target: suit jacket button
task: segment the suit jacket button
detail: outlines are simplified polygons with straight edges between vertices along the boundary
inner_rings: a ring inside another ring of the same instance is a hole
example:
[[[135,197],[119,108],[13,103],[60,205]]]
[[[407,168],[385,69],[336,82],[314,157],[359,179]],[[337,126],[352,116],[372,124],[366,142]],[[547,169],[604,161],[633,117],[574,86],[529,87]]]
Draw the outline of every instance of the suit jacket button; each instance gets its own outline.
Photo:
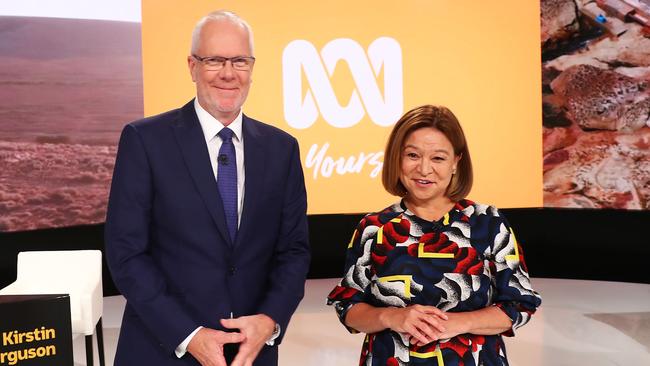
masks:
[[[233,266],[228,269],[228,274],[231,276],[235,274],[235,267]]]

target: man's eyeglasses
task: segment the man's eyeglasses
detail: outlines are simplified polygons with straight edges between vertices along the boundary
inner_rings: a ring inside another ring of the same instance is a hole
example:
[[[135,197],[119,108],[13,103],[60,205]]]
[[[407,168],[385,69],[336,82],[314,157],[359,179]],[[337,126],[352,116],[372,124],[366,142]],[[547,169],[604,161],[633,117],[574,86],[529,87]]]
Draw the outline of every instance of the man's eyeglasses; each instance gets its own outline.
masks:
[[[255,61],[255,57],[249,56],[244,56],[226,57],[216,56],[202,57],[195,55],[191,56],[200,62],[205,66],[206,70],[213,71],[217,71],[222,69],[225,65],[228,60],[234,69],[240,71],[250,71]]]

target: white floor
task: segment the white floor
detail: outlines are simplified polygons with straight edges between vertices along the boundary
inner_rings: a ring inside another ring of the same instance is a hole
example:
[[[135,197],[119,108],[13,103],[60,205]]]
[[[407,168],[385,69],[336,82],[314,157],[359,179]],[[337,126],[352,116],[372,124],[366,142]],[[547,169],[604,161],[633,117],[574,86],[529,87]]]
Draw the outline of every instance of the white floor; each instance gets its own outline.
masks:
[[[533,287],[541,293],[543,300],[542,306],[529,324],[519,330],[516,337],[506,339],[511,366],[536,366],[540,365],[565,366],[585,365],[594,366],[617,365],[650,365],[650,285],[614,282],[570,280],[533,278]],[[306,295],[293,318],[280,350],[280,366],[333,365],[357,365],[363,335],[350,335],[340,324],[332,308],[324,305],[324,300],[338,279],[308,280],[306,288]],[[120,295],[104,298],[104,334],[107,365],[112,365],[125,301]],[[75,365],[85,365],[85,351],[83,337],[74,340]],[[96,349],[94,365],[98,365]]]

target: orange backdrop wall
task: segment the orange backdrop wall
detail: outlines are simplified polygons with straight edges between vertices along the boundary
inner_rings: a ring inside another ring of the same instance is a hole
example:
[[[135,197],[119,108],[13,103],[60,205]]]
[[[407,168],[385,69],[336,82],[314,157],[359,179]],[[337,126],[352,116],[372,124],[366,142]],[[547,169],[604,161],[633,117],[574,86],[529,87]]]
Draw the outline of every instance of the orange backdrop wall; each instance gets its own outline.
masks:
[[[393,123],[408,109],[423,104],[446,105],[457,115],[467,134],[475,170],[475,184],[469,198],[501,207],[542,207],[540,40],[538,2],[512,0],[493,2],[438,0],[434,1],[408,0],[397,3],[370,1],[219,1],[143,0],[142,21],[145,116],[179,107],[195,96],[195,90],[187,68],[191,32],[197,20],[212,10],[230,9],[250,22],[254,32],[256,65],[253,74],[253,85],[244,109],[245,114],[288,131],[299,140],[308,193],[310,214],[367,212],[379,209],[396,200],[383,191],[380,172],[385,142]]]

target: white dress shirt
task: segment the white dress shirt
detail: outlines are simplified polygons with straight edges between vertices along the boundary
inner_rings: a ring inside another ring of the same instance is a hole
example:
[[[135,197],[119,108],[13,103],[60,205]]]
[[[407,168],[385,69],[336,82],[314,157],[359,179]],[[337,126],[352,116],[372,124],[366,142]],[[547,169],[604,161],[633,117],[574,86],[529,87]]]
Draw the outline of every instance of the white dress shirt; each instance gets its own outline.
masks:
[[[195,110],[199,120],[208,150],[210,161],[215,178],[215,186],[218,178],[218,165],[217,158],[222,141],[218,134],[225,126],[211,115],[204,109],[200,105],[196,97],[194,103]],[[238,226],[241,221],[242,209],[243,211],[245,173],[244,166],[244,145],[242,127],[243,120],[241,109],[239,114],[227,127],[231,129],[234,133],[232,141],[235,149],[237,170],[238,215]],[[203,326],[199,326],[176,348],[175,353],[179,359],[186,353],[188,344],[194,336]]]

